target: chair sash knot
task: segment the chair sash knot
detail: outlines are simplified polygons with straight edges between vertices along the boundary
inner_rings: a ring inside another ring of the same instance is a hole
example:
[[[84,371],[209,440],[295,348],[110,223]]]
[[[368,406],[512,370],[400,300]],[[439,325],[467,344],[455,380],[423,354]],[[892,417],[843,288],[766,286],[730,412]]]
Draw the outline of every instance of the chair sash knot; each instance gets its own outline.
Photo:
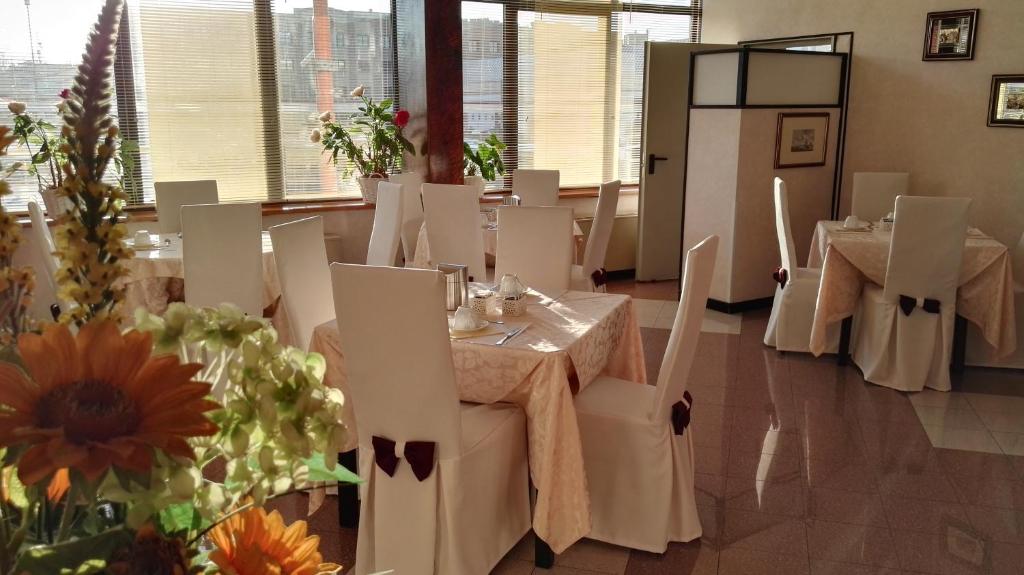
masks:
[[[787,270],[781,267],[777,267],[772,273],[772,278],[779,284],[780,288],[784,288],[788,280],[788,274]]]
[[[607,271],[603,268],[599,268],[592,273],[591,277],[596,288],[597,287],[601,287],[607,283]]]
[[[406,442],[401,446],[392,440],[378,436],[372,436],[372,445],[374,449],[376,465],[389,476],[393,477],[402,456],[408,461],[416,478],[421,482],[429,477],[434,467],[436,443],[431,441],[414,441]]]
[[[916,298],[900,294],[899,297],[899,306],[905,316],[909,316],[916,307],[920,307],[926,312],[934,314],[940,313],[940,304],[939,300],[928,298]]]
[[[690,392],[684,392],[683,400],[679,401],[672,405],[671,419],[674,435],[682,435],[690,423],[693,400]]]

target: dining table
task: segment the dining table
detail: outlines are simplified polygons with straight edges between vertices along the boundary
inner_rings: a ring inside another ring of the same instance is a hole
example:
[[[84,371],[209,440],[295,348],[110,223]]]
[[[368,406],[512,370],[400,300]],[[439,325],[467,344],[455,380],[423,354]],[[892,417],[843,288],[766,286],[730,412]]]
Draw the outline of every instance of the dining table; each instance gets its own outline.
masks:
[[[884,287],[892,233],[874,224],[856,229],[846,229],[842,221],[819,221],[815,228],[808,258],[808,268],[821,268],[821,277],[811,332],[810,349],[816,356],[826,352],[826,331],[829,326],[852,316],[857,306],[863,285],[868,281]],[[969,228],[966,236],[961,265],[956,307],[957,314],[978,326],[984,339],[994,350],[998,357],[1009,355],[1017,348],[1012,271],[1008,247],[976,228]]]
[[[590,505],[579,430],[572,397],[602,374],[645,385],[646,375],[640,332],[631,296],[625,295],[569,291],[552,298],[532,291],[527,296],[525,314],[516,317],[488,314],[489,319],[499,321],[476,337],[452,337],[451,346],[458,395],[461,401],[486,404],[506,401],[523,407],[527,420],[528,449],[531,480],[537,491],[533,520],[534,532],[558,554],[591,531]],[[325,383],[346,392],[348,388],[344,355],[336,322],[331,320],[315,328],[309,348],[326,359]],[[349,429],[346,451],[358,447],[358,431],[351,402],[347,400],[343,417]],[[508,334],[525,325],[526,329],[503,343],[498,343]]]

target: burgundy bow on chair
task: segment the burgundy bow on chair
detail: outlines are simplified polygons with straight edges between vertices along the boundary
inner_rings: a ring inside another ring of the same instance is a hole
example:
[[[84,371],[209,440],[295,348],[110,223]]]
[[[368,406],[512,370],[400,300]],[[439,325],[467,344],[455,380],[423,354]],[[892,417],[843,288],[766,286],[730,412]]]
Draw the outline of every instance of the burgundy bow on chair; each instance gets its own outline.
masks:
[[[412,441],[406,442],[403,452],[404,457],[409,463],[416,478],[421,482],[430,476],[434,466],[436,443],[431,441]],[[400,459],[396,451],[397,443],[392,440],[378,436],[372,436],[372,443],[375,453],[375,461],[378,467],[389,476],[393,477]]]
[[[601,287],[607,283],[607,271],[603,268],[599,268],[593,272],[591,276],[595,287]]]
[[[675,435],[682,435],[690,422],[693,400],[690,392],[684,392],[683,400],[679,401],[672,405],[671,421]]]
[[[905,316],[909,316],[918,305],[918,299],[901,294],[899,297],[899,306]],[[920,307],[925,311],[929,313],[936,314],[940,313],[940,301],[935,299],[925,298],[921,301]]]
[[[778,283],[781,288],[784,288],[788,280],[788,275],[787,270],[781,267],[777,267],[772,273],[772,278]]]

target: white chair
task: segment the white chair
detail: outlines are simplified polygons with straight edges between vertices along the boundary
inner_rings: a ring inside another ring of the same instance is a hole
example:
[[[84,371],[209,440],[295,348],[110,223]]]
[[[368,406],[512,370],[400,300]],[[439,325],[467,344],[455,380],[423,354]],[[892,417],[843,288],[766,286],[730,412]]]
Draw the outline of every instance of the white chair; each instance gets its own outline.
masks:
[[[216,180],[199,180],[195,181],[176,181],[158,182],[154,184],[159,233],[178,233],[182,231],[181,216],[181,207],[185,205],[216,204],[219,200]]]
[[[978,328],[972,323],[968,323],[967,343],[965,361],[966,365],[1005,368],[1024,369],[1024,232],[1011,255],[1011,267],[1014,280],[1014,303],[1016,319],[1016,331],[1018,344],[1014,352],[1004,357],[995,357],[995,352],[985,339]]]
[[[851,213],[860,219],[872,222],[876,222],[882,219],[887,213],[893,212],[897,196],[909,194],[909,173],[901,172],[854,172],[853,177]]]
[[[970,198],[902,197],[897,198],[894,224],[884,287],[871,284],[865,286],[853,325],[853,360],[862,369],[866,381],[903,391],[921,391],[925,386],[946,392],[951,389],[949,371],[956,307],[956,300]]]
[[[296,345],[308,351],[313,330],[319,325],[335,318],[331,281],[325,244],[322,217],[316,216],[270,227],[269,232],[273,247],[276,269],[281,289],[282,301]]]
[[[776,226],[782,263],[776,274],[778,283],[764,340],[765,345],[771,346],[780,351],[809,352],[810,337],[821,274],[821,269],[798,268],[794,241],[791,230],[786,186],[783,180],[776,176],[774,184]],[[826,352],[835,353],[838,349],[839,325],[828,327]]]
[[[261,228],[261,209],[258,203],[238,204],[186,205],[181,207],[185,292],[185,300],[190,306],[215,307],[223,303],[232,303],[250,316],[261,317],[263,308],[263,274]]]
[[[618,179],[601,185],[594,219],[592,223],[584,254],[582,266],[573,265],[572,270],[571,289],[581,291],[606,291],[604,266],[608,247],[614,224],[621,184]]]
[[[625,547],[662,554],[670,541],[684,542],[697,539],[702,533],[695,500],[694,477],[693,431],[687,428],[694,400],[700,410],[700,398],[693,399],[686,389],[697,346],[714,268],[718,242],[718,236],[710,236],[689,251],[685,263],[680,302],[656,386],[644,385],[601,376],[580,392],[574,400],[582,441],[591,505],[592,527],[588,537]]]
[[[555,206],[558,202],[560,171],[554,170],[517,169],[512,172],[512,194],[520,197],[522,206]]]
[[[422,175],[416,172],[408,172],[389,176],[389,182],[396,183],[402,185],[402,214],[401,235],[404,257],[406,262],[413,262],[415,255],[415,250],[419,233],[424,221],[421,189],[424,182]]]
[[[430,254],[430,264],[434,266],[440,263],[456,264],[468,266],[468,273],[476,281],[487,281],[482,228],[478,197],[474,188],[470,186],[437,184],[423,184],[422,193],[425,221]]]
[[[47,283],[55,295],[58,293],[57,274],[59,263],[54,254],[56,250],[53,238],[42,211],[37,203],[29,201],[28,209],[32,226],[33,242],[36,247],[38,257],[43,264]]]
[[[444,280],[439,271],[331,264],[338,323],[359,435],[359,475],[363,478],[355,574],[389,570],[406,575],[432,574],[473,575],[488,573],[530,528],[530,516],[525,418],[520,408],[509,405],[459,405],[444,304]]]
[[[377,199],[373,227],[369,242],[366,264],[378,266],[394,266],[400,239],[402,220],[403,186],[395,183],[382,182],[378,186]]]
[[[497,210],[498,235],[495,262],[495,279],[501,278],[506,273],[516,274],[525,285],[551,297],[557,297],[569,289],[574,244],[573,239],[573,212],[571,207],[502,207]]]

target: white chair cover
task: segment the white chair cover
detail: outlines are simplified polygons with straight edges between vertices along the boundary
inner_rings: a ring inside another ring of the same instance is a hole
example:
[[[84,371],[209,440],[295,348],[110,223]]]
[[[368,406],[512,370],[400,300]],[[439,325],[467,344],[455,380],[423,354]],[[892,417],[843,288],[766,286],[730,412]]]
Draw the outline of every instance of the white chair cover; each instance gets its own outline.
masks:
[[[366,263],[375,266],[394,266],[399,245],[402,220],[403,186],[395,183],[382,182],[378,186],[373,227],[370,238]]]
[[[413,262],[415,255],[415,250],[419,233],[424,221],[421,188],[424,180],[422,175],[416,172],[406,172],[408,173],[395,174],[388,177],[390,182],[402,185],[402,214],[401,237],[405,262]]]
[[[859,312],[855,317],[853,359],[862,370],[866,381],[904,391],[921,391],[925,386],[947,392],[950,388],[949,370],[956,306],[956,298],[970,199],[902,196],[896,200],[895,219],[884,288],[871,285],[865,287]],[[938,301],[939,313],[928,313],[926,299]],[[901,310],[903,297],[913,307],[908,316]]]
[[[681,299],[656,387],[601,376],[578,394],[575,403],[582,440],[591,505],[592,527],[589,537],[617,545],[662,554],[670,541],[686,542],[700,537],[702,533],[695,500],[692,428],[688,428],[690,406],[696,401],[700,410],[700,398],[692,399],[686,391],[690,370],[694,360],[715,263],[719,237],[710,236],[688,252],[684,270]]]
[[[968,323],[968,330],[966,356],[966,365],[1006,368],[1024,369],[1024,343],[1019,343],[1015,351],[1007,356],[997,357],[993,348],[984,338],[979,329],[972,323]],[[1023,232],[1011,256],[1011,268],[1014,281],[1014,306],[1016,317],[1016,332],[1020,338],[1024,331],[1024,234]]]
[[[404,575],[434,574],[473,575],[488,573],[530,528],[525,418],[521,410],[511,405],[459,406],[443,296],[443,276],[437,271],[338,264],[331,264],[335,302],[359,435],[361,490],[361,509],[355,573],[363,574],[392,569]],[[433,442],[437,450],[425,469],[430,474],[418,480],[406,455],[407,442]],[[394,441],[396,447],[384,446],[400,459],[391,477],[375,461],[381,440]]]
[[[271,238],[283,305],[289,322],[291,333],[300,349],[307,350],[314,330],[319,325],[335,317],[328,260],[324,240],[323,221],[320,215],[270,227],[269,232]]]
[[[478,195],[473,187],[468,186],[437,184],[423,184],[422,189],[425,222],[430,251],[430,262],[434,265],[441,263],[467,265],[471,276],[477,281],[486,281],[486,271],[482,227]]]
[[[181,219],[183,238],[183,256],[185,287],[185,300],[190,306],[213,307],[225,303],[232,303],[250,316],[262,317],[263,279],[261,229],[261,208],[259,203],[235,204],[185,205],[181,207]]]
[[[893,212],[897,196],[909,194],[909,173],[901,172],[854,172],[853,177],[852,202],[851,213],[860,219],[872,222],[877,222],[888,213]]]
[[[554,170],[517,169],[512,171],[512,194],[520,197],[522,206],[555,206],[558,202],[560,171]]]
[[[775,214],[781,261],[781,272],[785,272],[786,283],[777,287],[764,340],[765,345],[774,347],[781,351],[809,352],[811,331],[820,280],[821,269],[797,268],[796,251],[791,229],[786,184],[781,178],[775,177],[774,182]],[[826,352],[834,353],[838,350],[839,325],[828,327]]]
[[[38,256],[44,267],[46,281],[56,297],[58,290],[56,277],[59,264],[54,254],[55,250],[55,244],[45,218],[38,204],[30,201],[28,207],[32,226],[33,242],[36,246]]]
[[[214,204],[219,202],[216,180],[199,180],[195,181],[179,181],[155,182],[154,186],[159,233],[177,233],[182,231],[181,216],[181,207],[185,205]]]
[[[573,213],[571,207],[521,207],[507,206],[497,210],[498,234],[497,252],[495,258],[495,280],[507,273],[516,274],[524,284],[551,297],[557,297],[569,289],[574,244],[573,239]]]
[[[595,272],[604,268],[607,251],[614,224],[621,184],[618,179],[601,185],[599,191],[597,206],[584,254],[582,266],[573,266],[572,270],[571,289],[581,291],[606,291],[605,285],[597,288],[594,283],[593,276]]]

